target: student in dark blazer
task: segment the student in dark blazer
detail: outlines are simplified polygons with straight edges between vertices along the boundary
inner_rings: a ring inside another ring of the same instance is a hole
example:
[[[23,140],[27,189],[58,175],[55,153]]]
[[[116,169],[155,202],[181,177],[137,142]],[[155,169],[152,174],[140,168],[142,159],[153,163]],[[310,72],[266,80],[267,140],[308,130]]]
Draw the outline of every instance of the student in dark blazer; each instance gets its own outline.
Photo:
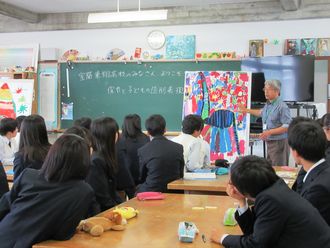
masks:
[[[141,119],[139,115],[135,114],[132,114],[125,116],[122,127],[122,133],[119,139],[118,144],[118,150],[123,152],[125,156],[126,162],[129,170],[134,180],[135,185],[139,185],[139,160],[137,150],[146,144],[150,141],[149,137],[142,132],[141,127]]]
[[[47,154],[51,145],[48,140],[48,136],[44,118],[38,115],[31,115],[26,117],[21,124],[20,131],[20,136],[19,149],[15,156],[13,164],[14,176],[14,181],[18,177],[25,168],[30,168],[39,169],[41,168]]]
[[[3,166],[1,162],[0,163],[0,199],[2,195],[9,191],[9,184],[8,186],[7,176]]]
[[[165,119],[160,115],[151,115],[146,121],[145,125],[148,132],[151,136],[151,141],[139,149],[138,153],[140,164],[140,180],[142,183],[137,187],[137,192],[155,191],[156,192],[167,192],[167,184],[172,181],[183,177],[184,162],[183,153],[183,146],[169,140],[164,136],[166,125]]]
[[[212,242],[220,243],[225,247],[250,248],[254,247],[267,248],[306,248],[315,247],[330,248],[330,229],[327,224],[316,209],[311,204],[289,188],[284,181],[277,176],[271,165],[266,159],[254,156],[246,156],[234,162],[230,169],[230,180],[227,187],[227,194],[239,201],[239,207],[234,215],[243,232],[243,235],[231,235],[220,233],[213,231],[211,235]],[[247,199],[254,201],[254,206],[251,210],[247,204]]]
[[[91,166],[86,181],[91,185],[95,192],[96,199],[100,206],[102,212],[122,202],[122,200],[117,192],[117,180],[118,166],[115,145],[117,141],[119,128],[117,123],[112,117],[101,117],[92,121],[91,130],[93,138],[93,151],[91,159]]]
[[[302,186],[300,191],[300,195],[307,200],[317,209],[328,224],[330,226],[330,167],[328,163],[325,159],[325,152],[327,145],[327,139],[322,129],[318,124],[305,122],[301,122],[294,126],[289,132],[289,145],[291,149],[291,153],[296,163],[303,166],[303,168],[306,173],[302,179],[299,179]]]
[[[2,248],[11,248],[15,247],[24,248],[29,248],[34,244],[49,239],[62,240],[66,240],[72,237],[80,220],[85,219],[89,214],[93,215],[97,213],[97,208],[94,208],[95,199],[93,190],[84,180],[90,166],[90,153],[89,148],[84,139],[74,134],[65,134],[58,138],[50,150],[40,171],[28,168],[24,170],[15,182],[12,189],[1,198],[0,203],[0,243]]]

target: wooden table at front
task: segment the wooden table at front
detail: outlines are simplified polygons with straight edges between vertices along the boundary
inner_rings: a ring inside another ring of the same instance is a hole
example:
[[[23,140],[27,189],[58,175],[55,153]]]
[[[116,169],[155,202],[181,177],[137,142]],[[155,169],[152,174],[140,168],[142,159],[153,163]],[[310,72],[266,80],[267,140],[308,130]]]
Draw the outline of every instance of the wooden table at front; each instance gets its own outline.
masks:
[[[124,231],[108,231],[99,237],[93,237],[85,233],[77,233],[69,241],[47,241],[34,245],[33,248],[102,248],[106,247],[117,248],[129,247],[158,248],[178,247],[203,248],[215,248],[222,247],[210,241],[210,234],[212,229],[216,229],[224,233],[237,234],[241,234],[241,229],[237,226],[233,227],[225,226],[222,223],[224,214],[227,209],[234,206],[234,200],[226,196],[189,195],[181,194],[166,194],[165,200],[143,201],[139,201],[135,198],[120,205],[133,207],[139,210],[139,214],[136,218],[130,219]],[[178,239],[178,226],[180,221],[190,221],[195,223],[200,232],[196,237],[193,243],[181,243]],[[202,233],[206,238],[205,244],[202,239]]]
[[[180,179],[170,182],[166,187],[170,190],[183,190],[187,194],[198,194],[219,195],[226,195],[226,191],[227,183],[229,179],[229,175],[220,175],[222,176],[217,175],[216,179],[206,179],[196,180]]]

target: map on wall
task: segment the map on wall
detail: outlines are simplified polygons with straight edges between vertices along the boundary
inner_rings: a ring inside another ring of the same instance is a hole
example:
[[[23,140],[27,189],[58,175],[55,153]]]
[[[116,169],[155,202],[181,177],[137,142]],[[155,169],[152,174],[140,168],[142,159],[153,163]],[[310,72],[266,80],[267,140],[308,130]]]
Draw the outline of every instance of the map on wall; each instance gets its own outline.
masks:
[[[203,138],[210,144],[211,152],[211,161],[218,159],[227,159],[231,164],[240,156],[247,154],[249,142],[249,116],[245,114],[238,112],[238,104],[241,103],[248,107],[250,103],[250,96],[251,74],[246,72],[230,71],[187,71],[185,75],[183,110],[183,115],[196,114],[201,116],[205,123],[202,133]]]

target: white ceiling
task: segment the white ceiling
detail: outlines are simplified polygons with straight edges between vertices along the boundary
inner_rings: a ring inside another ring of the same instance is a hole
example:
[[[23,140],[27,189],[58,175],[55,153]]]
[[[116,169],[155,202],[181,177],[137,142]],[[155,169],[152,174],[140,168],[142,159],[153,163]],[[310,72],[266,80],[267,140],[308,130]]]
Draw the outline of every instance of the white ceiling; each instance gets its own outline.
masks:
[[[2,2],[5,2],[11,5],[19,7],[33,12],[40,13],[53,13],[76,12],[104,11],[112,11],[117,9],[117,0],[27,0],[2,0]],[[275,1],[273,0],[141,0],[141,9],[154,8],[170,7],[181,6],[203,6],[211,4],[232,3],[238,3],[270,1]],[[139,0],[120,0],[120,10],[134,9],[138,10],[138,4]]]

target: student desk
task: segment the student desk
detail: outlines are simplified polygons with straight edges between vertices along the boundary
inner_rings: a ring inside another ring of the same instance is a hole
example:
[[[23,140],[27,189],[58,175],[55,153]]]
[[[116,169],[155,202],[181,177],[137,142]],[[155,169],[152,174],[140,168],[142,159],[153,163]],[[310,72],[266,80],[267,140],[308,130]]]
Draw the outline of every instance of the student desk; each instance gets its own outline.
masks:
[[[125,230],[121,231],[108,231],[99,237],[93,237],[85,233],[77,233],[69,241],[47,241],[34,245],[33,248],[78,248],[100,248],[109,247],[113,248],[134,247],[144,247],[149,248],[154,247],[159,248],[178,247],[218,248],[223,246],[210,242],[210,234],[212,229],[216,229],[225,233],[236,234],[241,234],[241,230],[238,226],[232,227],[225,227],[222,223],[224,212],[230,207],[234,207],[234,200],[226,196],[189,195],[181,194],[166,194],[165,200],[143,201],[138,201],[135,197],[119,206],[130,206],[139,210],[139,215],[133,219],[129,220]],[[196,237],[192,244],[179,242],[177,234],[178,226],[180,221],[191,221],[195,223],[200,232]],[[206,242],[202,242],[202,233],[206,238]],[[205,209],[192,209],[195,207],[203,208]],[[204,208],[208,206],[212,208]]]
[[[9,182],[13,182],[13,174],[8,174],[7,171],[12,171],[13,169],[13,165],[6,165],[5,167],[4,165],[4,169],[7,175],[7,181]]]
[[[218,176],[218,174],[216,179],[205,179],[197,180],[199,179],[194,180],[180,179],[170,182],[166,187],[170,190],[184,190],[185,193],[190,194],[197,194],[220,195],[226,195],[226,188],[229,177],[228,175],[224,175]],[[287,182],[287,184],[291,187],[294,182],[298,172],[298,168],[290,168],[288,172],[288,167],[274,166],[275,171],[282,174],[278,174]],[[289,176],[292,178],[285,177]]]

